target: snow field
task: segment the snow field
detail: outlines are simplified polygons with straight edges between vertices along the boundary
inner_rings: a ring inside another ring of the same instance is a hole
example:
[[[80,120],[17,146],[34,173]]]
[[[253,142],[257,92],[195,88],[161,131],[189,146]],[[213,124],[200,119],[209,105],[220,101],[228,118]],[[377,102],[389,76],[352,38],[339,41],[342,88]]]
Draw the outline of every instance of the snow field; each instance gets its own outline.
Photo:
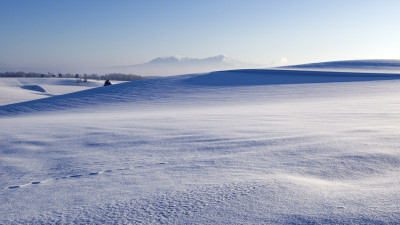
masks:
[[[303,75],[288,79],[283,83],[275,75],[231,72],[232,79],[224,81],[226,74],[173,77],[127,83],[24,103],[0,107],[1,122],[0,145],[0,223],[8,224],[29,223],[156,223],[193,224],[344,223],[391,223],[399,220],[399,176],[400,157],[398,140],[400,117],[400,91],[400,79],[358,76],[347,83],[338,77],[320,76],[320,83],[308,82],[310,78]],[[248,75],[265,82],[260,85],[249,83]]]
[[[39,99],[48,97],[56,95],[62,95],[68,93],[84,90],[91,88],[103,86],[103,81],[90,80],[86,83],[77,83],[76,79],[64,78],[0,78],[0,92],[2,95],[0,98],[0,105],[4,105],[21,102]]]

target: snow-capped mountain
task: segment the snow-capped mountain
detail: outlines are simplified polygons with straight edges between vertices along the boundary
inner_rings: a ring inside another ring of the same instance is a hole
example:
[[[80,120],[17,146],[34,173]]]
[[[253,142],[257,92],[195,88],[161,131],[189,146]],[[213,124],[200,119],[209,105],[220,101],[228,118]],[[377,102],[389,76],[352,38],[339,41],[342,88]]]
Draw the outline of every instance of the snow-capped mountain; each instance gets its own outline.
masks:
[[[237,66],[246,64],[240,61],[224,55],[218,55],[218,56],[203,58],[202,59],[196,58],[192,58],[180,56],[165,57],[161,57],[154,59],[147,63],[145,64],[165,64],[174,65],[181,64],[190,65],[188,64],[197,65],[202,64],[209,65],[209,64],[225,66]]]
[[[214,57],[200,58],[193,58],[181,56],[158,57],[146,63],[126,66],[113,67],[112,70],[120,72],[131,73],[150,76],[157,76],[174,75],[192,73],[198,73],[222,70],[238,69],[243,68],[255,68],[266,67],[263,65],[261,65],[243,62],[233,58],[223,55],[212,56]]]

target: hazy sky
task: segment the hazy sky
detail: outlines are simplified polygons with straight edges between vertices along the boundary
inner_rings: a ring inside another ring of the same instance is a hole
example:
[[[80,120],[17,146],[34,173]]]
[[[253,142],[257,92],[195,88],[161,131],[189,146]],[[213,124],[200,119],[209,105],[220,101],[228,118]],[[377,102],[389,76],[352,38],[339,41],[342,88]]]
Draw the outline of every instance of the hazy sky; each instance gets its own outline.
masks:
[[[82,68],[92,68],[143,63],[157,57],[180,55],[199,58],[224,54],[240,60],[268,64],[286,56],[290,64],[335,60],[356,59],[400,59],[400,0],[394,0],[225,0],[136,0],[119,1],[115,0],[0,0],[0,67],[41,68],[73,71]]]

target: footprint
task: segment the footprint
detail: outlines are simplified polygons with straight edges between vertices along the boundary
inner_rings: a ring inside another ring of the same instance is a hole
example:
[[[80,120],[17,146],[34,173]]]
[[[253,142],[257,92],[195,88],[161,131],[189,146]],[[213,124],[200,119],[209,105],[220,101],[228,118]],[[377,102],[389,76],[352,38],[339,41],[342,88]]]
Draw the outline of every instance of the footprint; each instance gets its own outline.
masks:
[[[28,185],[37,185],[50,180],[46,180],[44,181],[34,181],[23,185],[19,185],[6,187],[8,189],[15,189],[24,187]],[[54,178],[54,180],[58,180],[72,178],[78,178],[84,176],[84,175],[78,174],[76,175],[64,176],[62,177]],[[107,170],[103,171],[97,172],[92,172],[85,175],[88,175],[92,176],[101,174],[106,173],[110,173],[114,171],[112,170]],[[123,169],[117,169],[120,170],[128,170],[131,168],[125,168]]]

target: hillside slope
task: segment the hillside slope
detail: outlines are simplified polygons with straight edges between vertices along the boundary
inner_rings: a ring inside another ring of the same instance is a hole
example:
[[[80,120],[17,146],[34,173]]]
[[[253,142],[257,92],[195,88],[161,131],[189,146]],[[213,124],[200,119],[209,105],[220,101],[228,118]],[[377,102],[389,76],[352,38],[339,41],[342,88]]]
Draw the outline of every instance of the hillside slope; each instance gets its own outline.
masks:
[[[103,86],[103,81],[98,81],[90,80],[84,83],[77,83],[76,79],[69,79],[65,78],[61,79],[55,78],[0,78],[0,91],[2,94],[0,97],[0,105],[4,105],[27,101],[49,97],[49,96],[62,95],[68,93],[84,90],[92,88],[97,87]]]
[[[399,205],[400,146],[398,139],[400,116],[398,112],[400,105],[399,76],[395,74],[378,74],[260,70],[240,70],[142,80],[88,90],[0,107],[0,219],[0,224],[140,224],[382,224],[395,223],[400,220]]]
[[[194,105],[213,102],[207,96],[214,95],[211,99],[221,98],[221,102],[240,101],[247,101],[247,95],[238,95],[234,93],[226,94],[220,96],[219,92],[231,92],[232,88],[254,90],[272,88],[285,90],[288,86],[276,87],[276,85],[295,84],[301,84],[347,82],[374,81],[375,80],[395,80],[400,78],[400,74],[360,73],[334,72],[327,71],[323,72],[319,71],[281,70],[265,70],[253,69],[251,70],[240,70],[224,71],[201,74],[186,75],[151,79],[125,83],[121,84],[81,91],[59,96],[4,106],[0,106],[0,115],[16,114],[32,112],[44,112],[60,110],[72,110],[81,108],[85,108],[89,110],[94,107],[118,107],[127,108],[132,107],[131,103],[135,103],[135,108],[151,104],[160,105],[166,105],[173,107],[173,102],[180,102],[187,104]]]
[[[335,61],[315,63],[306,64],[289,66],[282,67],[280,68],[289,69],[313,70],[332,71],[336,71],[359,72],[367,72],[390,73],[400,73],[400,60],[349,60],[345,61]]]

